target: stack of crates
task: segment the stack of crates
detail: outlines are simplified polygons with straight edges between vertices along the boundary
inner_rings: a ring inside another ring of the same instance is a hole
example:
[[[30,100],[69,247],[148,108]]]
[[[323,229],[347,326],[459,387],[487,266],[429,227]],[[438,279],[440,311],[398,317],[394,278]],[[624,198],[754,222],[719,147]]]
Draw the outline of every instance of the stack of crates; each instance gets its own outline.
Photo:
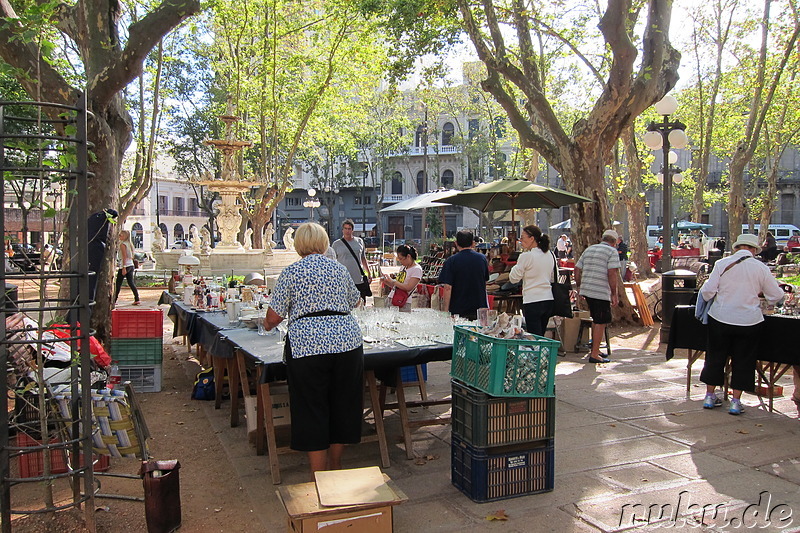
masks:
[[[481,334],[473,327],[455,326],[451,372],[452,380],[452,431],[451,468],[452,484],[476,502],[486,502],[549,491],[554,489],[555,371],[559,342],[540,336],[534,340],[497,338]]]
[[[137,392],[160,392],[162,379],[163,343],[163,311],[159,308],[121,308],[112,310],[112,334],[110,352],[112,358],[120,367],[122,383],[130,381]]]

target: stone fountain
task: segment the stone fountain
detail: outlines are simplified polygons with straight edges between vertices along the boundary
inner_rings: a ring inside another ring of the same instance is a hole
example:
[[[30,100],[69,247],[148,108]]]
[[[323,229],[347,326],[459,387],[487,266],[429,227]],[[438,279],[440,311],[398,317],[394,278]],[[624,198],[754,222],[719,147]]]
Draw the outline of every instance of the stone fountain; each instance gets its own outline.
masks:
[[[193,235],[191,240],[193,244],[192,250],[187,252],[182,250],[165,250],[162,244],[156,245],[154,238],[153,255],[158,269],[178,270],[178,258],[186,253],[194,254],[200,260],[199,273],[206,275],[216,275],[229,274],[244,275],[254,272],[265,272],[275,274],[299,258],[294,249],[280,250],[273,251],[269,245],[266,249],[252,249],[252,240],[249,246],[245,246],[236,239],[242,223],[241,208],[238,201],[243,194],[259,183],[242,180],[238,172],[235,158],[238,151],[253,144],[248,141],[234,139],[233,125],[240,119],[229,114],[218,117],[225,123],[225,139],[207,140],[205,144],[213,146],[222,153],[222,167],[219,179],[207,179],[198,183],[219,194],[221,201],[218,207],[217,221],[221,237],[215,248],[210,248],[210,235],[207,230],[201,235]],[[251,239],[251,235],[246,234],[245,239]]]

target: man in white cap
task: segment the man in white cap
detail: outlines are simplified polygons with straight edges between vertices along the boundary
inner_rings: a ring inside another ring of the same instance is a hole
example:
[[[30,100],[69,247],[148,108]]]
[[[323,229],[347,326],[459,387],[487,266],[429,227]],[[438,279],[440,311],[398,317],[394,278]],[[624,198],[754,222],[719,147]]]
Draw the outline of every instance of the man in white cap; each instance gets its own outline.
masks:
[[[762,337],[761,330],[764,319],[760,306],[759,293],[763,294],[768,303],[775,304],[785,296],[766,264],[752,258],[761,250],[757,235],[741,234],[733,245],[733,254],[716,262],[712,272],[700,291],[698,298],[702,297],[706,302],[713,299],[708,314],[708,349],[700,378],[707,386],[703,407],[709,410],[722,404],[715,392],[715,388],[724,384],[725,366],[729,355],[731,359],[731,377],[730,386],[733,392],[729,413],[736,416],[743,412],[741,397],[742,391],[753,391],[758,345]]]
[[[610,360],[600,355],[600,343],[605,334],[605,329],[612,319],[611,306],[618,304],[618,285],[620,263],[616,245],[619,238],[616,231],[609,229],[604,232],[600,243],[588,247],[579,258],[575,266],[574,275],[575,281],[578,288],[578,294],[586,299],[593,320],[592,329],[592,343],[589,358],[589,363],[606,363]]]

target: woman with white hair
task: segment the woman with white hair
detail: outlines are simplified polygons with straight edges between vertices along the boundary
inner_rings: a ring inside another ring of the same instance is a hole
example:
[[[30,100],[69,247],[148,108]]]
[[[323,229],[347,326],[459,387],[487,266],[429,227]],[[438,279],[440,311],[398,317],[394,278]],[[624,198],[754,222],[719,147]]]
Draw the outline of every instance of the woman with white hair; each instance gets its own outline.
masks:
[[[328,236],[323,227],[314,223],[304,223],[294,232],[294,247],[301,259],[285,268],[281,273],[272,292],[268,311],[263,323],[269,331],[288,318],[288,332],[284,350],[289,386],[291,419],[291,448],[308,454],[312,476],[315,471],[340,469],[344,445],[360,443],[363,408],[363,348],[361,331],[350,311],[360,303],[361,296],[346,267],[324,255],[330,244]]]
[[[698,298],[708,301],[713,300],[708,312],[708,349],[700,379],[708,386],[703,407],[709,410],[721,405],[723,401],[716,396],[715,388],[724,384],[725,366],[729,355],[731,359],[731,388],[733,392],[729,413],[736,416],[743,412],[741,397],[743,391],[753,392],[757,354],[764,318],[760,308],[760,293],[771,304],[777,303],[785,296],[766,264],[753,258],[760,250],[757,235],[741,234],[733,245],[734,253],[728,257],[717,261],[709,278],[700,291]]]

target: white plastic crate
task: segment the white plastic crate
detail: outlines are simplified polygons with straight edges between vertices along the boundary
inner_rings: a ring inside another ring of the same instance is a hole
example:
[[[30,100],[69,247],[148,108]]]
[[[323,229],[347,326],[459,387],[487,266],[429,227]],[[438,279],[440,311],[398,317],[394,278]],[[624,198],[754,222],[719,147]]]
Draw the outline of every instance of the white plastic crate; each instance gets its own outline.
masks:
[[[130,381],[136,392],[160,392],[162,385],[162,365],[157,365],[125,366],[120,366],[122,385],[126,382]]]

